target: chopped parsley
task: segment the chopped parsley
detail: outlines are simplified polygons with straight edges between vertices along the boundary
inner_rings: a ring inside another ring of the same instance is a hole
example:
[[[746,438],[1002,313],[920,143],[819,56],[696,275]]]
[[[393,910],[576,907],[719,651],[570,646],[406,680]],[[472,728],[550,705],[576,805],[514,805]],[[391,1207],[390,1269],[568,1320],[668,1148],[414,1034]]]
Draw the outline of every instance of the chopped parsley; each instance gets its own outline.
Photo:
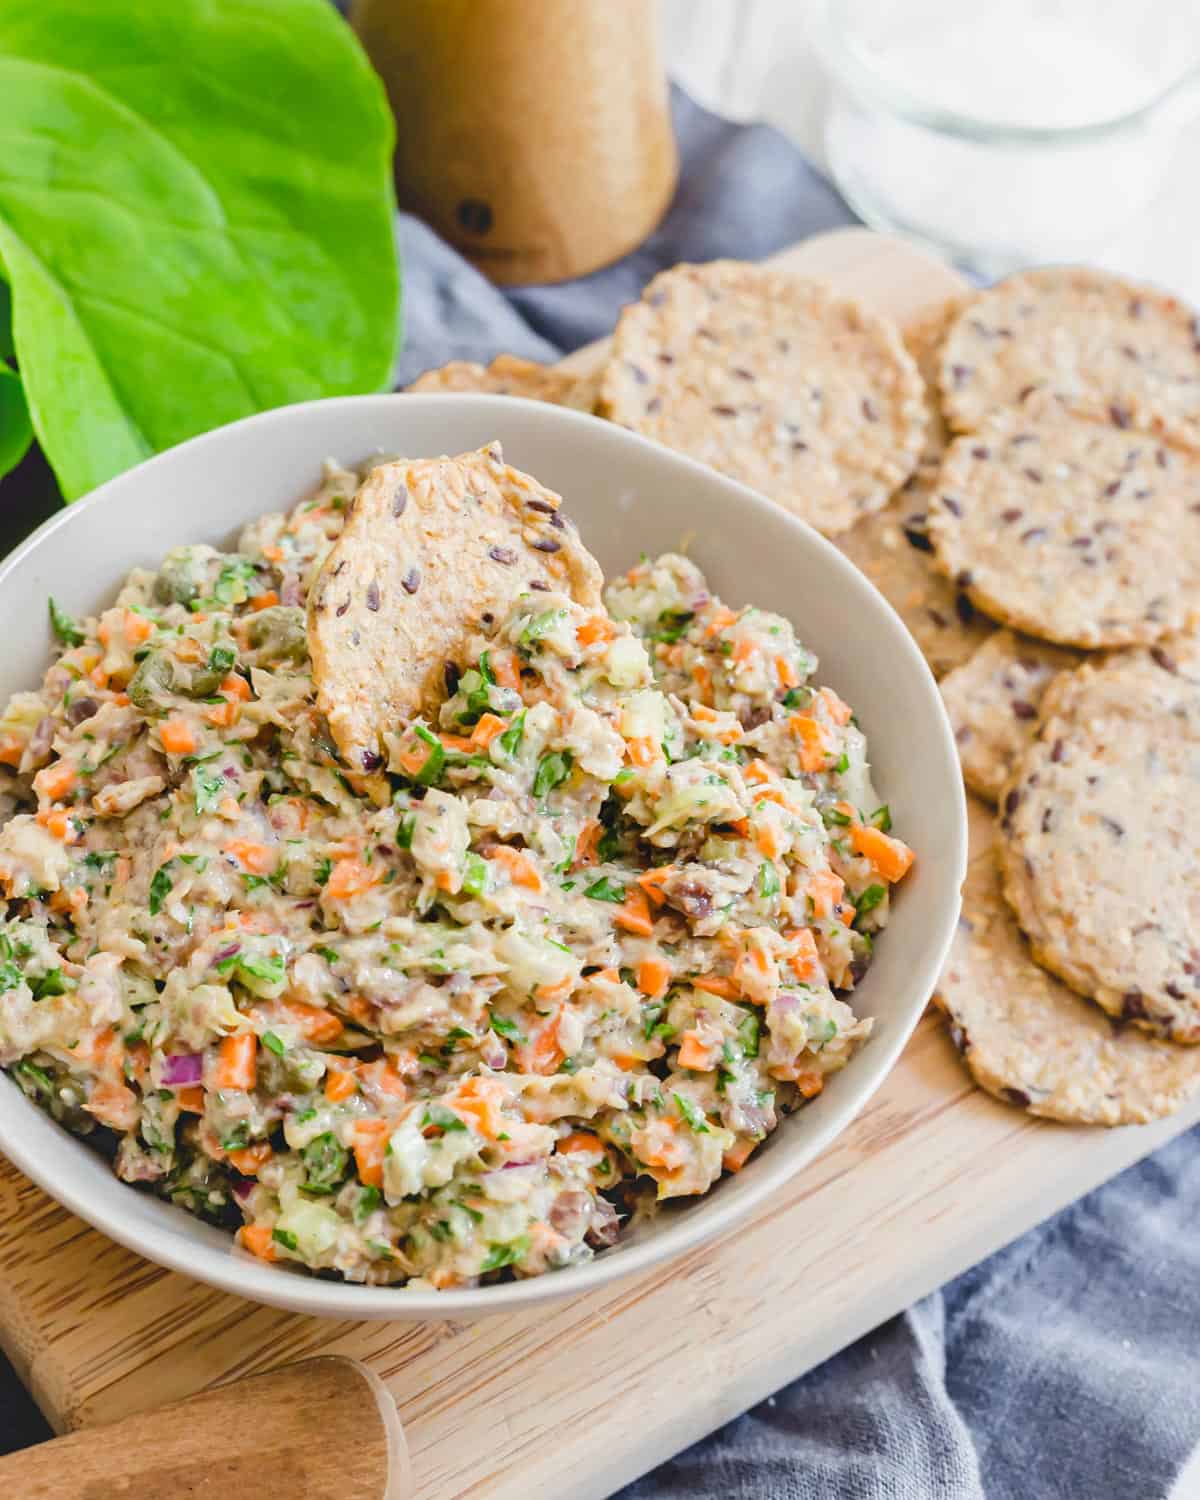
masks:
[[[52,596],[48,600],[50,620],[54,634],[61,643],[69,647],[80,645],[85,640],[85,634],[76,620],[60,608]]]
[[[698,1134],[709,1133],[710,1129],[704,1114],[694,1102],[689,1097],[678,1092],[674,1092],[673,1097],[680,1114],[693,1132]]]

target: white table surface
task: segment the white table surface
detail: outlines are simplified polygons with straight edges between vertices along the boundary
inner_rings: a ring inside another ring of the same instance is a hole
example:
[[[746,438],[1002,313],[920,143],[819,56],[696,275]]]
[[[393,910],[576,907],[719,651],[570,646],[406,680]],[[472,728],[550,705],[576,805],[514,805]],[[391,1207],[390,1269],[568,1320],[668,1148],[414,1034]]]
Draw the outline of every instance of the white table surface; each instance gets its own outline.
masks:
[[[702,103],[733,118],[766,120],[785,133],[820,166],[825,165],[822,135],[829,89],[811,39],[812,0],[660,0],[668,70]],[[1182,129],[1161,190],[1150,206],[1126,226],[1116,241],[1098,248],[1092,259],[1117,271],[1161,284],[1200,305],[1200,119]]]

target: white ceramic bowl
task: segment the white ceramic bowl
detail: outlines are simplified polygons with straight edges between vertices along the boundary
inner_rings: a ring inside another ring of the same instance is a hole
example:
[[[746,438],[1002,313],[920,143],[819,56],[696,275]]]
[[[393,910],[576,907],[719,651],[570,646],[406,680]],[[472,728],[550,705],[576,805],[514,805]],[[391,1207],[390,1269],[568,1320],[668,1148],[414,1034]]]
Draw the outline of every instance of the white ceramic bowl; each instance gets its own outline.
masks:
[[[892,809],[897,829],[917,850],[916,867],[902,887],[872,967],[855,995],[855,1009],[876,1019],[872,1039],[817,1100],[783,1123],[738,1176],[721,1181],[709,1195],[666,1211],[645,1230],[582,1267],[490,1288],[423,1292],[349,1285],[265,1265],[238,1249],[228,1234],[119,1181],[99,1156],[40,1112],[6,1076],[0,1078],[0,1150],[61,1203],[125,1247],[226,1291],[303,1313],[362,1319],[463,1318],[576,1294],[665,1260],[732,1226],[823,1151],[863,1107],[894,1063],[932,991],[956,922],[966,854],[965,804],[952,736],[930,671],[891,608],[828,541],[754,492],[613,424],[554,406],[493,396],[404,395],[343,398],[270,411],[185,443],[125,474],[50,520],[0,566],[0,696],[36,685],[48,661],[47,594],[81,616],[105,605],[133,565],[155,566],[171,545],[230,541],[242,524],[267,510],[288,508],[315,483],[324,457],[356,462],[379,452],[427,456],[468,450],[498,437],[509,460],[559,492],[607,573],[625,569],[641,554],[686,547],[726,602],[758,604],[788,616],[820,660],[819,676],[853,705],[869,740],[876,788]]]

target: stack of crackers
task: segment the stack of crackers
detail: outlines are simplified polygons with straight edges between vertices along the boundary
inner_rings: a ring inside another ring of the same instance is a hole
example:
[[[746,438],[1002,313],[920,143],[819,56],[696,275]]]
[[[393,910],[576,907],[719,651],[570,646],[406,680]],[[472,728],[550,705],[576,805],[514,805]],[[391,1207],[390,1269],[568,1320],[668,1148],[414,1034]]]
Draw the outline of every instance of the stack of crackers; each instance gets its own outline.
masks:
[[[970,791],[995,811],[995,857],[972,862],[958,935],[937,996],[972,1076],[995,1096],[1052,1119],[1110,1125],[1147,1121],[1175,1110],[1200,1084],[1200,855],[1192,820],[1200,811],[1200,563],[1200,328],[1191,310],[1165,294],[1083,267],[1034,270],[947,305],[903,338],[890,323],[814,283],[758,267],[721,262],[663,272],[622,315],[602,372],[585,380],[504,356],[488,368],[459,364],[426,374],[413,389],[499,390],[593,410],[745,481],[829,534],[891,601],[940,679]]]

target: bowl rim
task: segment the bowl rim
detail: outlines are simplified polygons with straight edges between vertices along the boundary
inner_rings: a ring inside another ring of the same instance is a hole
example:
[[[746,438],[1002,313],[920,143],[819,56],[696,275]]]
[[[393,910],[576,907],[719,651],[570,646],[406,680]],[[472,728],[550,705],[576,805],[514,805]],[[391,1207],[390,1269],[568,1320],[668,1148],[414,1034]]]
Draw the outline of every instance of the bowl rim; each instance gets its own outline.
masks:
[[[763,1155],[757,1181],[748,1182],[737,1200],[723,1203],[716,1194],[698,1199],[696,1210],[639,1241],[566,1270],[486,1287],[410,1291],[404,1286],[368,1286],[264,1264],[231,1242],[227,1252],[187,1236],[157,1230],[139,1236],[124,1217],[94,1206],[74,1178],[59,1183],[39,1160],[35,1142],[26,1143],[0,1119],[0,1152],[50,1196],[101,1233],[142,1258],[230,1294],[273,1307],[316,1316],[357,1320],[436,1320],[513,1312],[571,1296],[578,1297],[672,1261],[743,1222],[814,1160],[853,1122],[891,1071],[922,1014],[948,952],[959,916],[959,900],[946,901],[925,939],[923,960],[907,974],[908,1015],[896,1024],[889,1042],[872,1045],[876,1073],[793,1149]],[[731,504],[783,518],[801,547],[815,550],[849,589],[869,592],[890,618],[894,646],[926,681],[931,711],[950,766],[958,764],[953,733],[930,669],[897,613],[831,541],[757,491],[665,446],[584,412],[518,397],[473,393],[395,392],[321,399],[269,409],[194,437],[137,464],[47,519],[0,562],[1,590],[51,534],[75,524],[74,517],[106,505],[133,477],[194,459],[235,432],[284,430],[304,412],[377,408],[382,416],[402,401],[485,411],[522,409],[532,421],[570,428],[606,429],[605,440],[727,491]],[[960,891],[967,868],[967,807],[961,777],[942,790],[950,800],[952,819],[952,891]],[[83,1144],[22,1095],[19,1102],[73,1145]]]

